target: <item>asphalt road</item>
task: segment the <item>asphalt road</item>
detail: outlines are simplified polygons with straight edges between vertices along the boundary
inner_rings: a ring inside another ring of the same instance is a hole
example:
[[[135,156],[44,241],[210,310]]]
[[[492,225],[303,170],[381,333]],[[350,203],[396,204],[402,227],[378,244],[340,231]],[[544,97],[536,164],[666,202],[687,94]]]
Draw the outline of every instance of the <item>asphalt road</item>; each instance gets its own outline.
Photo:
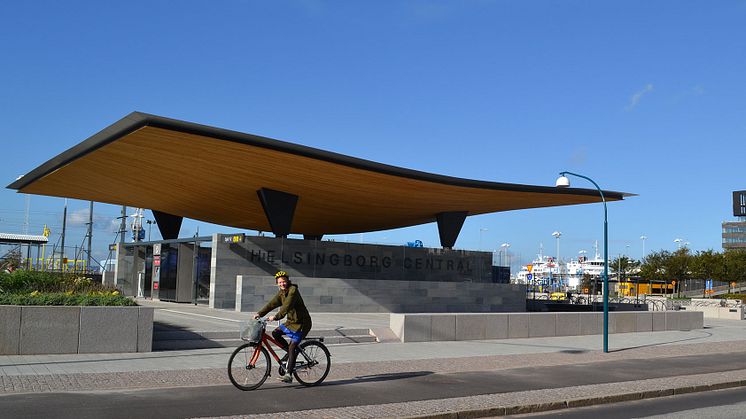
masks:
[[[0,396],[0,411],[4,417],[113,418],[149,417],[174,418],[265,413],[336,407],[373,405],[387,403],[440,399],[478,395],[616,382],[746,369],[746,357],[740,354],[729,354],[618,361],[557,366],[520,368],[499,371],[438,374],[427,371],[397,374],[360,376],[354,379],[330,381],[313,388],[277,383],[273,376],[259,390],[242,392],[229,385],[217,386],[115,391],[13,394]]]
[[[508,416],[510,418],[548,419],[552,418],[575,419],[596,419],[601,417],[605,419],[622,419],[635,418],[658,419],[673,419],[733,418],[744,417],[746,410],[746,391],[742,388],[688,394],[627,402],[572,409],[560,410],[544,413]]]

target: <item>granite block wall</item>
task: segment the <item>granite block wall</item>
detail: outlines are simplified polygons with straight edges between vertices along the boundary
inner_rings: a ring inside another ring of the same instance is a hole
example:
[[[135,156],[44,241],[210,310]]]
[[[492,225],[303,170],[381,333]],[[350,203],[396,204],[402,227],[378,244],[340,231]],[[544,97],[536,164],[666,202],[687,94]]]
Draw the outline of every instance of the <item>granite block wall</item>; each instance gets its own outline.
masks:
[[[0,305],[0,354],[18,354],[19,352],[21,321],[21,306],[6,306]]]
[[[603,313],[584,312],[576,313],[533,313],[492,313],[486,314],[459,313],[443,314],[421,313],[391,313],[390,318],[390,329],[404,342],[467,340],[564,336],[599,334],[603,334],[602,319]],[[609,333],[648,332],[655,331],[653,317],[650,312],[610,312],[609,317]],[[667,321],[668,330],[685,330],[700,329],[704,327],[703,314],[699,312],[676,311],[661,313]]]
[[[78,348],[78,353],[106,353],[137,352],[138,324],[138,311],[127,307],[80,307],[80,322]]]
[[[380,280],[325,278],[298,278],[292,281],[298,286],[306,306],[312,312],[385,312],[412,313],[416,312],[439,313],[466,312],[516,312],[525,311],[525,287],[520,285],[485,283],[470,283]],[[257,311],[278,292],[274,279],[263,276],[246,276],[242,275],[237,277],[232,294],[234,298],[234,307],[237,311],[252,312]]]
[[[0,306],[0,355],[51,354],[139,352],[146,352],[152,350],[153,308],[142,307],[16,306]]]
[[[77,353],[79,335],[80,307],[72,307],[54,306],[50,307],[40,306],[22,306],[20,342],[19,354],[54,354]]]
[[[273,274],[279,270],[286,270],[293,280],[303,285],[302,290],[306,303],[319,306],[320,310],[342,312],[352,310],[373,312],[406,310],[439,312],[456,311],[506,311],[501,308],[512,296],[512,290],[508,293],[484,292],[487,284],[492,285],[491,253],[408,247],[260,237],[247,237],[237,241],[231,236],[214,234],[212,244],[210,307],[251,310],[253,305],[246,307],[246,297],[253,293],[243,285],[240,305],[236,300],[236,277],[266,278],[274,286]],[[525,303],[510,302],[511,309],[525,310]],[[401,298],[391,298],[391,294],[406,289]],[[263,291],[257,288],[254,295],[263,295]],[[413,298],[416,302],[408,302],[407,298]]]

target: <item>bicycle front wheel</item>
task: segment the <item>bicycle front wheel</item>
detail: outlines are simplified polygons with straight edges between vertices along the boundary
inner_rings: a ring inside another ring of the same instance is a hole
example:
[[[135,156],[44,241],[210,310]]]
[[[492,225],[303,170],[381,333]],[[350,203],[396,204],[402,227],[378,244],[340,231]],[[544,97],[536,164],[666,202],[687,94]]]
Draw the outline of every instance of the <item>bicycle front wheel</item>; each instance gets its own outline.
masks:
[[[313,386],[322,382],[329,373],[331,364],[329,351],[321,342],[310,340],[302,343],[299,347],[299,352],[296,365],[293,374],[300,384],[306,386]]]
[[[245,391],[256,389],[263,384],[269,375],[271,366],[268,352],[264,347],[256,343],[247,343],[237,348],[232,354],[229,359],[228,366],[228,376],[233,385],[239,389]]]

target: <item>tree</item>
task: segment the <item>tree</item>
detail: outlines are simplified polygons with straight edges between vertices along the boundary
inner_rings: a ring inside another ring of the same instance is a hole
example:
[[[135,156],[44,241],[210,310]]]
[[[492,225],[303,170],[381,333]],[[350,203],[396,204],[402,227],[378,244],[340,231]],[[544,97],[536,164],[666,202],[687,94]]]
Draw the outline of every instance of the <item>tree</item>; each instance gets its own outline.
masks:
[[[691,258],[691,271],[692,277],[702,279],[726,280],[725,269],[725,259],[723,254],[715,252],[711,249],[706,251],[699,251]]]
[[[618,275],[620,278],[625,275],[633,272],[640,268],[640,262],[629,258],[626,256],[620,256],[611,261],[609,267],[613,274]]]
[[[650,281],[662,281],[666,280],[667,271],[671,268],[667,267],[672,256],[670,252],[662,250],[658,252],[652,252],[645,257],[644,263],[640,266],[640,270],[639,274],[642,279]],[[650,291],[652,292],[652,286]]]
[[[664,250],[657,252],[652,252],[645,257],[645,260],[640,267],[640,276],[645,279],[652,280],[661,280],[665,279],[667,265],[669,260],[671,257],[671,253]]]
[[[738,249],[733,250],[726,250],[723,256],[725,268],[724,271],[724,278],[730,282],[735,282],[743,284],[746,280],[746,251]]]
[[[690,271],[692,260],[692,256],[688,248],[683,247],[672,253],[670,258],[667,260],[665,265],[668,278],[676,281],[674,292],[678,292],[680,294],[681,285],[682,281],[688,280],[692,276]]]
[[[725,280],[725,266],[723,254],[715,252],[712,250],[698,252],[691,257],[690,264],[691,277],[703,280],[704,281],[709,279],[718,280]]]

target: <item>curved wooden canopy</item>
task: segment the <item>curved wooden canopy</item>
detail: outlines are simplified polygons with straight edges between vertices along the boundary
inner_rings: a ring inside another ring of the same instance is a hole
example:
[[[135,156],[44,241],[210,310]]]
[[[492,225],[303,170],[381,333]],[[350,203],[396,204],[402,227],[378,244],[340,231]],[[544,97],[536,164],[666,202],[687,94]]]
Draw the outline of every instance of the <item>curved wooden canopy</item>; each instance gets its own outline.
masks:
[[[479,181],[444,176],[395,167],[263,137],[134,112],[79,144],[46,162],[7,187],[23,193],[55,196],[152,209],[165,213],[227,226],[263,231],[272,231],[256,191],[269,189],[299,196],[290,232],[309,235],[340,234],[385,230],[433,222],[439,213],[464,212],[471,215],[520,209],[601,202],[596,189],[560,188]],[[604,190],[606,200],[620,200],[629,194]]]

